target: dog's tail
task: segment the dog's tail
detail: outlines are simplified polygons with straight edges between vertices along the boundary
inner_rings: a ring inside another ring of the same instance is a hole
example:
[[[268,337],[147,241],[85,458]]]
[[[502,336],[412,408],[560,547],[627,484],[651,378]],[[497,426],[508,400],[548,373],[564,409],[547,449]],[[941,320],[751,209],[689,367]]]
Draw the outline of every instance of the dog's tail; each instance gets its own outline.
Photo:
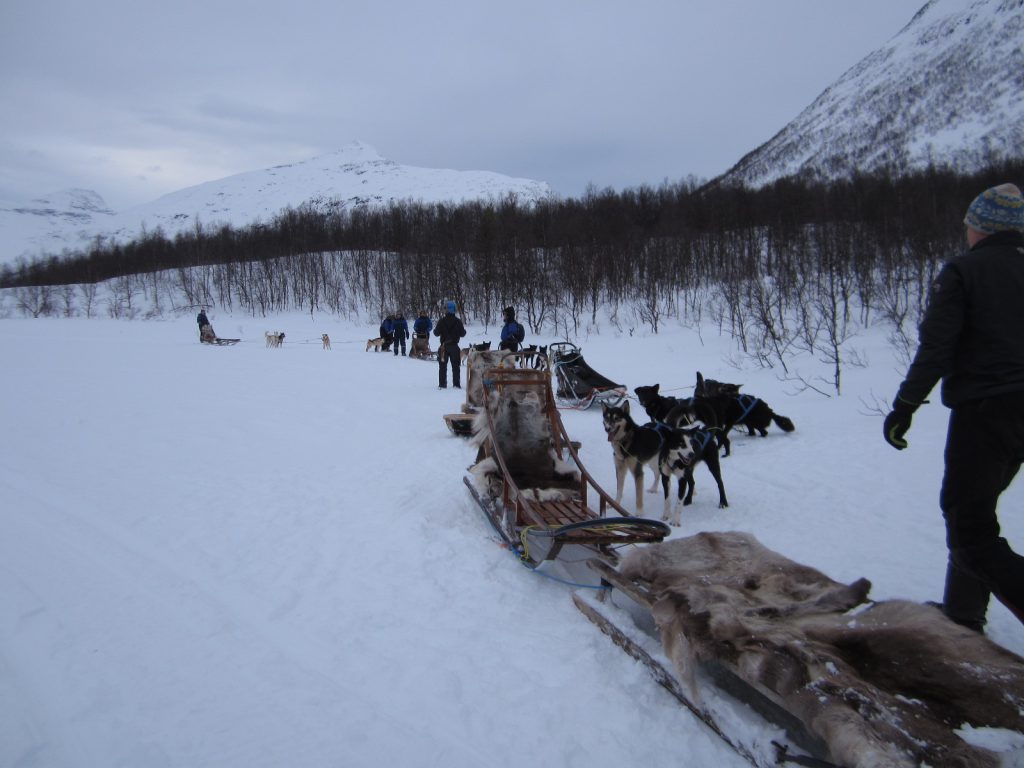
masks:
[[[786,432],[791,432],[795,430],[795,426],[791,419],[787,417],[773,413],[772,415],[772,419],[777,426],[782,430]]]

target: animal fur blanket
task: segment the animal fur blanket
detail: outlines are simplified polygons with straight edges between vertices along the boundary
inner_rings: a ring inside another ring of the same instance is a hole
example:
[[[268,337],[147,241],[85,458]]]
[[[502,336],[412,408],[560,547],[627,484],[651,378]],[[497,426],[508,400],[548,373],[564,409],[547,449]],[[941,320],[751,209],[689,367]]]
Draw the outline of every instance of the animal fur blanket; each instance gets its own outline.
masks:
[[[511,352],[504,350],[473,351],[468,355],[467,363],[466,402],[463,406],[464,412],[474,412],[486,406],[488,397],[485,373],[488,369],[502,367],[515,367],[515,362]]]
[[[704,533],[635,550],[624,558],[619,571],[626,577],[648,582],[655,597],[652,609],[666,652],[681,679],[693,686],[698,663],[718,661],[799,719],[810,736],[824,743],[829,761],[849,768],[929,766],[987,767],[1000,765],[997,754],[965,742],[955,731],[965,725],[1024,731],[1024,660],[976,633],[956,625],[933,607],[904,601],[866,602],[871,583],[863,579],[848,585],[835,582],[817,570],[796,563],[768,549],[747,533]]]
[[[472,443],[481,449],[476,464],[469,470],[476,478],[478,487],[493,498],[502,494],[502,474],[493,452],[500,452],[510,472],[510,478],[518,489],[534,500],[543,500],[567,498],[579,491],[579,472],[558,457],[553,448],[549,418],[545,411],[546,405],[542,398],[543,391],[533,391],[510,387],[501,397],[497,391],[487,395],[487,407],[479,411],[474,420]],[[488,411],[496,431],[492,434],[489,426]]]

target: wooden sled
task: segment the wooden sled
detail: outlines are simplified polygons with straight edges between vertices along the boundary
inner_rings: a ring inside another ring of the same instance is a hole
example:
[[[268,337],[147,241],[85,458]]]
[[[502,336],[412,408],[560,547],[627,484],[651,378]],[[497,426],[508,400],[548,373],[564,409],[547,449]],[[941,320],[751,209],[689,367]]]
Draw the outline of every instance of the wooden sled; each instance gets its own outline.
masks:
[[[964,725],[1018,732],[1017,745],[1024,744],[1024,726],[1019,707],[1024,701],[1024,660],[983,637],[952,623],[932,607],[900,600],[873,602],[866,598],[870,585],[864,578],[845,586],[764,548],[746,533],[702,533],[631,552],[616,566],[593,558],[588,564],[606,591],[574,593],[575,606],[626,652],[646,666],[655,680],[750,763],[761,768],[782,764],[838,767],[948,765],[976,766],[1017,765],[1024,756],[1024,746],[1000,752],[966,740]]]
[[[222,338],[218,337],[211,340],[203,340],[202,343],[218,346],[230,346],[239,343],[240,339],[236,338],[234,339]]]
[[[488,393],[483,409],[475,417],[474,430],[479,449],[476,463],[464,481],[473,497],[497,532],[528,566],[535,567],[546,561],[559,561],[567,577],[597,582],[592,572],[583,563],[595,556],[615,563],[618,548],[628,545],[662,541],[672,530],[663,522],[633,516],[613,500],[597,483],[582,464],[575,444],[569,439],[555,406],[549,372],[512,368],[486,369],[482,376]]]

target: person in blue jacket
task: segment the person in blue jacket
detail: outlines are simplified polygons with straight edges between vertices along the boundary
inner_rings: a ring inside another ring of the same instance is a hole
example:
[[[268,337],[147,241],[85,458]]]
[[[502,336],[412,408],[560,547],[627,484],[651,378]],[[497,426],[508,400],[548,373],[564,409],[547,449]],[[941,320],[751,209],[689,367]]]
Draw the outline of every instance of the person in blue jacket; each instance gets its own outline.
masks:
[[[525,330],[522,325],[517,322],[515,318],[515,310],[511,307],[507,307],[503,310],[505,322],[500,334],[500,340],[499,349],[508,350],[512,352],[517,352],[525,337]]]
[[[380,336],[383,340],[382,351],[388,351],[394,339],[394,335],[393,331],[394,325],[394,320],[393,315],[389,314],[384,319],[381,324],[379,331]]]
[[[406,341],[409,336],[409,326],[402,312],[397,312],[393,321],[394,347],[394,355],[399,356],[399,345],[401,348],[401,355],[406,357]]]
[[[426,311],[422,309],[418,317],[414,322],[413,328],[414,338],[429,339],[430,332],[433,328],[433,324]]]

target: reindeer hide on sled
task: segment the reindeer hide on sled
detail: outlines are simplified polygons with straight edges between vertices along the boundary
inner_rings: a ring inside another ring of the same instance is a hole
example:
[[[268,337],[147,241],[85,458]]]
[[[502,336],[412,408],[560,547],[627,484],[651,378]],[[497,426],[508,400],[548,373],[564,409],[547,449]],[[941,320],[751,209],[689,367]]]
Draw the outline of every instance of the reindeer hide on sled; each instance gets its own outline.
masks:
[[[848,768],[930,766],[986,767],[999,765],[997,754],[964,741],[956,731],[966,725],[1024,731],[1024,660],[976,633],[952,623],[935,607],[903,601],[866,602],[870,584],[864,578],[846,586],[765,548],[748,533],[702,533],[637,549],[624,557],[620,570],[623,576],[649,582],[656,597],[652,610],[666,652],[681,679],[693,687],[698,664],[717,661],[733,670],[746,683],[770,696],[826,745],[830,761]]]

